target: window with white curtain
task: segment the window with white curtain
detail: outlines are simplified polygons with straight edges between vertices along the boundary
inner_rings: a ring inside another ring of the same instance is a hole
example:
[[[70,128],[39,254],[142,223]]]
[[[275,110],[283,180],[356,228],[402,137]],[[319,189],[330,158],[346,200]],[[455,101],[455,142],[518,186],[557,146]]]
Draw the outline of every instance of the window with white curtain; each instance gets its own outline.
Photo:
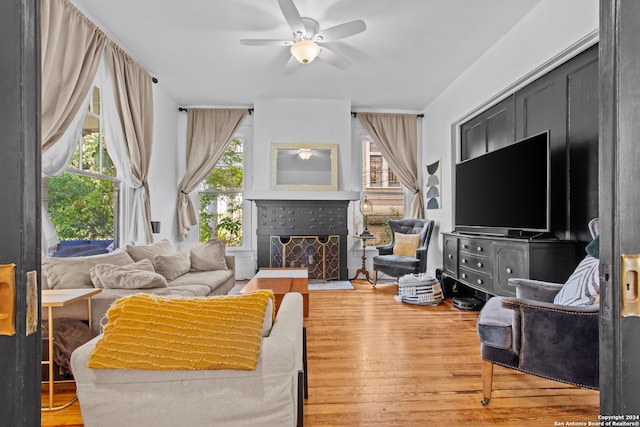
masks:
[[[68,243],[80,240],[94,241],[110,249],[118,246],[119,197],[120,181],[117,177],[117,171],[106,150],[105,139],[102,116],[101,88],[97,85],[92,88],[89,105],[86,113],[81,137],[74,154],[65,170],[60,175],[48,178],[47,188],[48,213],[60,241],[59,250]]]

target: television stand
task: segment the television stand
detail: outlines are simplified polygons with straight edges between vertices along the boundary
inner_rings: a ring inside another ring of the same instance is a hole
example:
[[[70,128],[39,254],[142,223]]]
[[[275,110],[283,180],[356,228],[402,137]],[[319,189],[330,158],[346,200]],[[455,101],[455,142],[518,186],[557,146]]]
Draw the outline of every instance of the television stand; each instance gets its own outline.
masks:
[[[479,291],[492,295],[507,296],[515,296],[515,288],[509,285],[509,278],[522,278],[564,283],[575,267],[576,250],[574,241],[563,240],[529,236],[526,238],[468,235],[455,233],[443,233],[443,275]]]
[[[531,240],[540,239],[557,240],[556,237],[547,232],[531,232],[519,230],[509,230],[507,236],[507,237],[514,238],[526,239]]]

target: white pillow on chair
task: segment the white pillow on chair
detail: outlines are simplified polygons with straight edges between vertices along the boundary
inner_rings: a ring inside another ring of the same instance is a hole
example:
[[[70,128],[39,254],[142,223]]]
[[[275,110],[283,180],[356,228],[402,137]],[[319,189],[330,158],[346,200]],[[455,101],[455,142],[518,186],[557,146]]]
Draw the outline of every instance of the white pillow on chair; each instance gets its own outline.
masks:
[[[599,259],[595,258],[588,254],[580,263],[565,283],[554,299],[554,304],[576,306],[597,304],[599,300]]]

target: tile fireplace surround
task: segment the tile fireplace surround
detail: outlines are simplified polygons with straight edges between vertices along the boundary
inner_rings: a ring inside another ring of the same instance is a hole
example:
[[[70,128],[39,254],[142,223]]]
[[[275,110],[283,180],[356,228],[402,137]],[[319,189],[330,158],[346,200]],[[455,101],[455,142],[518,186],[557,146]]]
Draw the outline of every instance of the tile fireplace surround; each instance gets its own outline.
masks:
[[[317,236],[321,241],[325,241],[331,236],[339,236],[339,280],[348,280],[347,255],[347,237],[348,233],[347,224],[348,200],[255,200],[257,208],[257,258],[258,268],[272,267],[270,257],[270,244],[272,236],[276,236],[285,241],[291,237],[302,236]]]

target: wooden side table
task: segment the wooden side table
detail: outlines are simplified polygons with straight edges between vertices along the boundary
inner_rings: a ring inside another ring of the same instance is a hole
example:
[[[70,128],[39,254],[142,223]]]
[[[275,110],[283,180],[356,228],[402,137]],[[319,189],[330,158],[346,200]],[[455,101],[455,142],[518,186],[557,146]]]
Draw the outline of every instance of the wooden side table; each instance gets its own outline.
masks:
[[[48,366],[48,406],[42,408],[42,411],[52,411],[64,409],[74,403],[78,399],[76,397],[61,405],[55,407],[53,402],[54,398],[54,366],[53,360],[54,344],[54,335],[53,337],[54,324],[53,309],[66,306],[83,300],[87,302],[89,327],[91,328],[91,297],[101,292],[101,289],[58,289],[54,290],[42,290],[42,309],[47,308],[48,312],[48,355],[47,360],[43,360],[41,363]]]
[[[243,287],[240,293],[248,293],[262,289],[270,289],[274,292],[276,307],[275,306],[276,313],[285,294],[289,292],[297,292],[302,294],[303,298],[303,302],[304,318],[309,316],[308,270],[305,268],[263,268]]]
[[[349,280],[354,280],[361,274],[365,275],[366,278],[369,283],[373,283],[369,276],[369,272],[366,268],[366,241],[371,240],[376,238],[375,235],[370,234],[368,235],[356,235],[351,237],[358,239],[362,241],[362,265],[360,269],[358,269],[354,277]]]

